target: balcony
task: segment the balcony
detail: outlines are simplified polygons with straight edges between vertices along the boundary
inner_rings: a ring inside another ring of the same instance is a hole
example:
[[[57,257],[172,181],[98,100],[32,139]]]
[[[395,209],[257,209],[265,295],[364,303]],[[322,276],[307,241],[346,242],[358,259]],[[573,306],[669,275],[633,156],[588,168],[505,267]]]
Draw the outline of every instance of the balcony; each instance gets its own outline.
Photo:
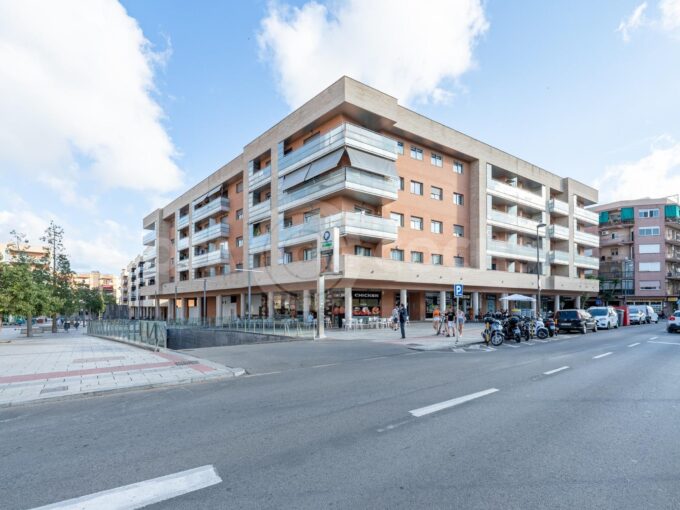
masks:
[[[187,257],[186,259],[180,260],[178,259],[175,267],[177,271],[185,271],[189,269],[189,260]]]
[[[194,255],[192,262],[192,267],[195,268],[203,267],[212,265],[227,264],[229,263],[229,254],[228,250],[224,249],[218,249],[216,250],[199,255]]]
[[[324,155],[344,146],[354,147],[361,150],[395,160],[397,156],[397,142],[380,134],[352,124],[345,123],[335,128],[329,132],[312,140],[298,149],[280,157],[278,163],[280,177],[291,171]]]
[[[221,223],[216,224],[193,233],[191,242],[192,246],[207,242],[214,239],[229,237],[230,229],[229,224]]]
[[[179,250],[183,250],[189,247],[189,236],[184,237],[176,239],[176,249]]]
[[[156,232],[154,229],[153,231],[147,232],[143,237],[143,244],[147,246],[152,245],[155,243],[156,237]]]
[[[254,205],[250,205],[249,212],[248,222],[252,223],[260,221],[270,216],[271,214],[271,199],[266,200]]]
[[[569,253],[567,252],[554,250],[549,252],[548,262],[551,264],[568,265],[569,263]]]
[[[217,214],[221,212],[225,212],[229,211],[229,199],[226,197],[220,197],[194,210],[192,220],[195,223],[209,217]]]
[[[501,241],[487,239],[487,253],[490,255],[507,258],[530,261],[536,261],[537,251],[535,246],[515,244]],[[539,260],[545,262],[545,253],[543,250],[539,250]]]
[[[680,280],[680,270],[676,270],[674,271],[668,271],[666,277],[668,279],[676,280]]]
[[[609,236],[600,236],[599,245],[600,247],[623,245],[633,243],[631,239],[625,237],[617,236],[613,238]]]
[[[156,258],[156,251],[155,247],[149,247],[144,250],[142,258],[146,262],[150,260],[152,260]]]
[[[574,239],[576,243],[592,247],[599,247],[599,236],[580,231],[576,230],[578,231],[574,231]]]
[[[263,169],[256,171],[249,177],[248,184],[248,189],[252,191],[253,190],[269,182],[271,178],[271,165],[269,165]]]
[[[251,237],[249,241],[249,253],[255,253],[269,250],[271,243],[271,237],[270,233],[266,233],[257,236]]]
[[[496,224],[502,227],[520,231],[530,233],[535,235],[539,223],[540,222],[518,216],[495,210],[490,210],[488,216],[487,220],[491,223]]]
[[[574,264],[578,267],[593,269],[599,269],[599,260],[597,257],[593,257],[581,255],[574,255]]]
[[[550,199],[548,207],[550,213],[555,214],[559,214],[569,216],[569,207],[568,203],[559,200],[552,198],[554,199]]]
[[[180,230],[184,228],[189,225],[189,215],[187,214],[183,216],[179,216],[176,223],[176,230]]]
[[[595,212],[590,211],[585,209],[581,207],[576,206],[574,209],[574,217],[580,221],[593,225],[599,225],[599,215]]]
[[[499,181],[491,179],[487,179],[487,191],[491,194],[498,197],[542,210],[545,210],[546,206],[545,200],[542,196],[521,188],[515,187]]]
[[[569,240],[569,229],[563,226],[555,224],[551,224],[548,230],[550,238],[555,239]]]

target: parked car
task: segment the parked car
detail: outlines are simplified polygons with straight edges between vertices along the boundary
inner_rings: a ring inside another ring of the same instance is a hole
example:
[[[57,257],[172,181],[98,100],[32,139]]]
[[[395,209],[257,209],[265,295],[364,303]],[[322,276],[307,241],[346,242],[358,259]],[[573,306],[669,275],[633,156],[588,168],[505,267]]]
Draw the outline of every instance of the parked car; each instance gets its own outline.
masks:
[[[645,312],[647,325],[653,323],[658,324],[659,320],[659,316],[658,315],[651,306],[647,305],[642,307]]]
[[[631,325],[636,324],[643,324],[647,322],[647,315],[646,311],[643,306],[629,306],[629,322]]]
[[[564,331],[576,330],[584,334],[589,330],[596,332],[597,330],[597,322],[591,314],[582,309],[566,309],[557,311],[557,329],[560,333]]]
[[[680,309],[674,312],[673,314],[669,316],[667,324],[667,332],[671,333],[680,331]]]
[[[604,306],[602,307],[591,307],[587,310],[596,320],[598,328],[605,329],[618,328],[618,315],[612,306]]]

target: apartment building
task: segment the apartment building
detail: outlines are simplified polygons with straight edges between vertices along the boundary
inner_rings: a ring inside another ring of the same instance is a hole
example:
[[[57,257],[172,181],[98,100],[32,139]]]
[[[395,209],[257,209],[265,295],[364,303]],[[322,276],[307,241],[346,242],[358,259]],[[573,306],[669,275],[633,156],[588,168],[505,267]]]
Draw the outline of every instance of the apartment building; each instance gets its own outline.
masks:
[[[609,301],[619,304],[649,304],[658,311],[671,312],[677,308],[677,302],[680,297],[680,203],[677,197],[631,200],[599,205],[592,210],[599,212],[598,232],[600,237],[600,249],[595,251],[600,261],[599,274],[602,296]]]
[[[21,253],[25,253],[30,258],[36,261],[41,260],[47,256],[49,252],[46,247],[22,246],[20,250],[14,243],[0,243],[0,262],[9,263],[16,261]]]
[[[598,280],[586,278],[586,271],[599,268],[599,260],[588,251],[598,246],[599,238],[585,229],[598,223],[598,215],[585,208],[597,202],[597,190],[569,178],[563,178],[400,106],[397,99],[345,76],[244,147],[241,154],[164,207],[143,218],[145,261],[154,266],[153,274],[144,269],[145,287],[138,292],[145,297],[158,296],[154,314],[162,318],[245,317],[249,278],[252,289],[252,316],[306,316],[316,308],[319,267],[327,268],[329,254],[319,253],[317,243],[321,231],[338,230],[339,267],[325,277],[324,310],[336,321],[346,314],[388,316],[396,304],[407,303],[411,320],[430,318],[434,308],[452,304],[453,283],[464,283],[463,307],[475,315],[507,307],[500,299],[510,293],[537,294],[537,258],[539,262],[543,309],[578,306],[583,296],[598,294]]]
[[[156,301],[158,299],[155,290],[151,293],[142,293],[147,285],[155,286],[154,272],[155,268],[153,262],[148,259],[148,251],[146,255],[139,255],[129,262],[127,266],[121,271],[120,280],[120,299],[119,304],[128,305],[128,311],[130,319],[152,319],[157,316]],[[167,300],[164,300],[164,305],[167,309]]]
[[[77,285],[83,285],[91,289],[97,289],[104,295],[113,296],[117,302],[120,298],[118,277],[110,274],[102,274],[98,271],[94,271],[87,273],[79,273],[74,276],[74,283]]]

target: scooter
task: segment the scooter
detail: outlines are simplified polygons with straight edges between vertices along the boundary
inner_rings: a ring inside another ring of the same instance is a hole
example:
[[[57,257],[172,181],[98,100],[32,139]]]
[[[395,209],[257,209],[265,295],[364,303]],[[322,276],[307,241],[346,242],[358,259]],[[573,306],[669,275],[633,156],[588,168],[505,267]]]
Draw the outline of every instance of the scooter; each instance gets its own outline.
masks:
[[[549,330],[545,325],[541,317],[540,316],[535,320],[534,324],[536,335],[540,339],[544,339],[551,336]]]
[[[545,327],[547,328],[548,332],[548,336],[552,337],[557,335],[557,331],[555,321],[553,318],[549,317],[545,319]]]
[[[520,320],[517,316],[512,316],[506,320],[504,324],[505,328],[505,335],[507,338],[514,339],[518,343],[520,343],[522,338],[522,332],[520,326]]]
[[[491,343],[492,345],[496,346],[500,346],[503,342],[505,338],[503,333],[503,329],[499,321],[490,317],[485,317],[485,329],[481,332],[482,336],[487,346]]]

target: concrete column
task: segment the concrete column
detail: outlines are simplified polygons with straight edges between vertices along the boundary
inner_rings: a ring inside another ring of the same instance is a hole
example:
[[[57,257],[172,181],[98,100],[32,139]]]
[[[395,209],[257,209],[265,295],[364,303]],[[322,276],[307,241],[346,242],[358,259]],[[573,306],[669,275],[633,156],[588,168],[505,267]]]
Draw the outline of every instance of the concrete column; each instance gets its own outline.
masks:
[[[352,288],[347,286],[344,290],[344,298],[345,314],[345,318],[348,319],[352,317]]]
[[[560,296],[558,295],[555,296],[554,305],[554,310],[555,312],[559,311],[560,307]]]
[[[155,305],[154,308],[154,319],[156,320],[160,320],[160,309],[159,300],[157,296],[156,296],[154,300]]]
[[[218,322],[222,317],[223,315],[222,296],[223,295],[218,295],[214,298],[216,299],[215,317]]]
[[[407,290],[405,289],[401,289],[400,292],[400,305],[402,304],[408,307],[408,297]]]
[[[575,308],[580,309],[581,307],[581,297],[580,295],[575,297]]]
[[[181,298],[181,314],[180,319],[184,319],[183,320],[188,318],[188,307],[188,303],[187,298]]]
[[[196,299],[198,314],[197,313],[197,318],[202,319],[203,317],[203,298],[202,294],[198,296],[197,295]]]
[[[173,296],[172,298],[168,299],[168,319],[176,319],[176,304]]]
[[[310,291],[305,289],[304,291],[303,289],[303,320],[306,321],[308,316],[309,316],[310,310]]]
[[[479,292],[476,291],[471,294],[472,300],[473,316],[476,317],[479,315],[480,301],[480,297]]]
[[[268,314],[268,318],[273,318],[274,316],[274,295],[273,291],[271,291],[267,293],[267,302]]]
[[[240,296],[240,316],[243,320],[246,316],[246,306],[247,294],[245,293],[241,293]]]
[[[446,311],[446,291],[440,291],[439,296],[440,310],[442,314]]]

